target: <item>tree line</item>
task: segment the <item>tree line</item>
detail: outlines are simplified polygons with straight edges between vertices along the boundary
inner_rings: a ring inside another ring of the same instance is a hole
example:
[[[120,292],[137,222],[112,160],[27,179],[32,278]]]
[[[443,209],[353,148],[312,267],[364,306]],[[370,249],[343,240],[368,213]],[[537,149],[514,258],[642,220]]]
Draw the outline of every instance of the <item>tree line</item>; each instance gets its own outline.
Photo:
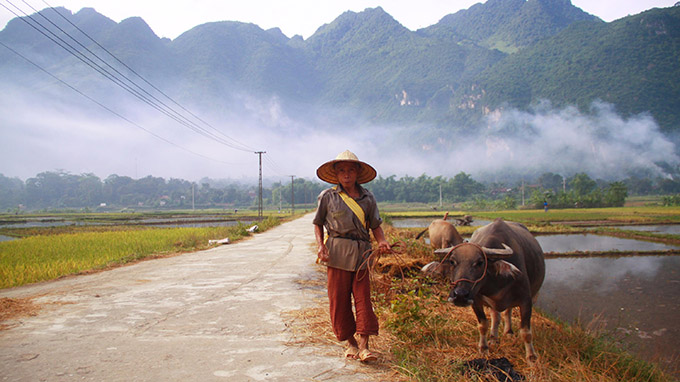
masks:
[[[109,210],[127,208],[183,209],[192,208],[251,208],[257,205],[259,193],[258,187],[233,181],[203,179],[198,182],[149,176],[138,179],[113,174],[103,180],[91,173],[77,175],[62,171],[40,173],[25,181],[0,175],[0,211],[10,212],[22,210],[33,211],[48,209],[70,209]],[[524,204],[542,209],[545,203],[554,208],[621,206],[628,195],[672,195],[680,193],[680,181],[666,178],[629,178],[621,181],[609,182],[590,178],[585,172],[565,178],[558,174],[546,173],[535,179],[519,180],[512,184],[497,182],[479,182],[463,171],[450,178],[441,176],[431,177],[424,174],[418,177],[406,176],[399,178],[395,176],[379,177],[365,185],[380,202],[441,204],[449,206],[455,203],[463,208],[476,209],[512,209]],[[276,182],[263,188],[263,201],[266,207],[289,209],[294,198],[294,205],[312,209],[319,193],[330,185],[296,177],[292,182]]]

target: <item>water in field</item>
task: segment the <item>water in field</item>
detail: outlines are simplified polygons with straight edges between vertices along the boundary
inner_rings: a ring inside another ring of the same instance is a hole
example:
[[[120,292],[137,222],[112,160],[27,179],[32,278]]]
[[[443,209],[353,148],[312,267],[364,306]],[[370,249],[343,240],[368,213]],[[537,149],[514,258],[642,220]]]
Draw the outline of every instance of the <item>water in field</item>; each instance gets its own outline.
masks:
[[[8,236],[2,235],[0,235],[0,242],[7,241],[15,240],[16,238]]]
[[[95,222],[72,221],[66,220],[31,220],[29,221],[20,222],[14,223],[1,223],[0,227],[5,228],[43,228],[52,227],[71,226],[76,225],[80,226],[93,225],[103,225],[107,223]]]
[[[680,371],[680,327],[677,322],[680,315],[680,256],[633,256],[627,257],[554,258],[546,260],[546,276],[536,304],[541,310],[568,322],[579,324],[584,327],[606,333],[632,352],[648,360],[654,361],[669,371]]]
[[[667,250],[680,249],[680,246],[638,240],[591,234],[560,234],[558,235],[540,235],[536,237],[544,252],[558,252],[591,251],[600,251],[604,252],[609,251],[663,251]]]
[[[621,226],[611,227],[623,230],[630,230],[648,232],[652,232],[662,234],[676,234],[680,235],[680,225],[676,224],[672,224],[670,225],[641,225]]]
[[[222,218],[208,217],[170,217],[168,218],[151,218],[147,219],[122,221],[114,223],[110,222],[77,221],[71,220],[58,220],[54,219],[48,220],[33,220],[16,223],[8,223],[0,224],[0,227],[7,228],[42,228],[68,226],[112,225],[117,224],[142,225],[148,225],[158,227],[200,227],[223,226],[232,226],[237,225],[239,221]],[[252,221],[242,221],[243,224],[252,224]]]

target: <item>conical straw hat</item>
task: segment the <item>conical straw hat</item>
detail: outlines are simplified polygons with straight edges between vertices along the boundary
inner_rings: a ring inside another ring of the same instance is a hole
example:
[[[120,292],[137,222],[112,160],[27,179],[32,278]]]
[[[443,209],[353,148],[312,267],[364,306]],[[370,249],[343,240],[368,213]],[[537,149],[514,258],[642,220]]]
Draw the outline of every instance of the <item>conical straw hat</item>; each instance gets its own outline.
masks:
[[[377,176],[376,170],[368,164],[359,160],[356,155],[348,150],[347,150],[337,155],[335,159],[325,163],[317,169],[317,175],[320,179],[333,184],[337,184],[339,183],[334,166],[337,162],[350,162],[357,163],[361,166],[357,178],[357,182],[361,184],[369,182]]]

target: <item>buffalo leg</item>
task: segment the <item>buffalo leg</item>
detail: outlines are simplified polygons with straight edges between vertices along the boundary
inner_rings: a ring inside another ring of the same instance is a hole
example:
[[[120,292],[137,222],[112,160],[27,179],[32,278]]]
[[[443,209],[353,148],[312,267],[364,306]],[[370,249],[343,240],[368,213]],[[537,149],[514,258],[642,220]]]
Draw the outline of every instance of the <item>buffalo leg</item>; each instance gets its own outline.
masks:
[[[532,333],[530,324],[532,312],[532,305],[530,300],[529,300],[520,305],[521,324],[520,325],[520,335],[523,341],[525,346],[526,358],[529,362],[533,362],[537,360],[537,356],[534,349],[532,341]]]
[[[484,356],[489,356],[489,348],[487,340],[487,335],[489,327],[487,318],[484,311],[482,304],[475,302],[472,307],[475,314],[478,320],[478,328],[480,336],[478,347],[480,354]]]
[[[489,342],[493,344],[494,343],[499,343],[499,329],[500,319],[501,313],[492,308],[491,311],[491,326],[489,338]]]
[[[508,308],[507,310],[503,312],[504,330],[504,334],[513,334],[511,319],[512,315],[512,308]]]

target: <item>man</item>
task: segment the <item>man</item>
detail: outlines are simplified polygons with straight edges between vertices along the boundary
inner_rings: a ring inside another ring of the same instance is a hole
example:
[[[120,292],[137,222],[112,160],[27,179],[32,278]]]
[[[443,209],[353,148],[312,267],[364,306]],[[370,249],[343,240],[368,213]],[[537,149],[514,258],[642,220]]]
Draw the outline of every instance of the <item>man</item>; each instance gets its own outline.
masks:
[[[374,179],[377,175],[375,169],[366,163],[358,160],[355,154],[347,150],[317,169],[317,177],[336,186],[325,190],[319,195],[317,212],[313,222],[318,250],[318,260],[327,266],[329,300],[331,321],[334,333],[339,341],[347,341],[346,357],[368,362],[376,361],[377,357],[369,350],[369,336],[378,334],[378,321],[373,311],[370,296],[370,283],[368,258],[371,248],[371,240],[369,229],[372,230],[380,251],[389,251],[390,247],[381,228],[382,223],[374,196],[360,185]],[[356,319],[351,308],[353,295],[356,314]],[[324,226],[329,236],[324,239]],[[354,334],[359,334],[358,341]]]

